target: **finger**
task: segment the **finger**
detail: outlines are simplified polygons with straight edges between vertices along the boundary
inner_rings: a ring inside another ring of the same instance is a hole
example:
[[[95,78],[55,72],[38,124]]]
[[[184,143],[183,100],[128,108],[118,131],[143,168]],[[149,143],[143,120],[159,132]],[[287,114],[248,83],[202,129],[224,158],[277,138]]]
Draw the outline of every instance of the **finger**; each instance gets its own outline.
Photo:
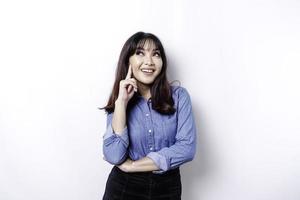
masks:
[[[129,63],[128,71],[125,79],[127,79],[131,78],[132,73],[132,69],[130,64]]]
[[[132,85],[135,89],[137,89],[137,85],[136,81],[131,79],[126,79],[128,80],[123,80],[123,84],[124,86],[122,87],[128,87],[128,85]]]
[[[132,87],[136,93],[137,91],[137,87],[136,83],[130,83],[129,83],[131,87],[132,85]]]
[[[136,79],[134,78],[130,78],[129,80],[134,81],[132,82],[137,83]]]
[[[130,79],[128,81],[136,88],[137,88],[137,84],[136,80],[132,79],[134,80]]]
[[[120,83],[120,87],[124,88],[128,93],[130,93],[132,89],[133,88],[136,93],[138,90],[137,84],[135,80],[128,79],[126,80],[121,80]]]
[[[133,88],[134,92],[137,92],[137,87],[135,85],[131,84],[130,83],[127,89],[127,92],[130,93],[131,93]]]
[[[133,87],[132,85],[129,85],[127,89],[127,92],[130,93]]]

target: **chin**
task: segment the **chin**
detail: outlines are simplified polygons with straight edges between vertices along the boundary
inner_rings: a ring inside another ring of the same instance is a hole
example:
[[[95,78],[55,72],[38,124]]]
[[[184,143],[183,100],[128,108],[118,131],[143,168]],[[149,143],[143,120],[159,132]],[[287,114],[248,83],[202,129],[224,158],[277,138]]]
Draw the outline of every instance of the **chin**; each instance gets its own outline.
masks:
[[[145,81],[140,81],[141,84],[146,85],[151,85],[155,82],[154,81],[148,82],[150,81],[144,82]]]
[[[152,85],[154,82],[154,80],[138,80],[138,82],[144,85]]]
[[[139,78],[136,77],[137,81],[143,84],[147,85],[152,84],[155,80],[155,78],[148,78],[148,79],[143,77]]]

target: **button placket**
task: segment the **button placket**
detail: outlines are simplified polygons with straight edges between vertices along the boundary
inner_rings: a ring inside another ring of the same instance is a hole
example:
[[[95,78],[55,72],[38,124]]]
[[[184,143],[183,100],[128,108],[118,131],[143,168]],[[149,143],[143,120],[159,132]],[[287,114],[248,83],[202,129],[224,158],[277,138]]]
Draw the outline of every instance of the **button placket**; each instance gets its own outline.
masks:
[[[150,125],[148,127],[148,149],[151,151],[155,150],[154,149],[154,141],[153,128],[153,124],[151,116],[151,98],[147,103],[147,111],[149,111],[145,114],[146,116],[146,120],[148,123],[146,124]]]

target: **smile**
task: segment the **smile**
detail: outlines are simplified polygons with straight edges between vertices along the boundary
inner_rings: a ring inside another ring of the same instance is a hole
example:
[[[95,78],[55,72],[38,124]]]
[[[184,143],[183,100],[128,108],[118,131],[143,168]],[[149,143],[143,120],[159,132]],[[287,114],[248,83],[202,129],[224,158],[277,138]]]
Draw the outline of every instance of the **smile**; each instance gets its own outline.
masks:
[[[154,70],[150,69],[143,69],[140,71],[147,72],[154,72]]]
[[[155,71],[152,69],[141,69],[141,71],[148,74],[151,74]]]

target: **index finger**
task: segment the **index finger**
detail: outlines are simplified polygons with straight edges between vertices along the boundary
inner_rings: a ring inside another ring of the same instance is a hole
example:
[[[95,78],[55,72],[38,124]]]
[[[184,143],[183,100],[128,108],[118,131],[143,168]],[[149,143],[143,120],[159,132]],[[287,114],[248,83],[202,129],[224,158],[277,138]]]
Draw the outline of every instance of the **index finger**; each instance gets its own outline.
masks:
[[[132,74],[132,71],[131,66],[129,63],[128,71],[125,79],[130,79]]]

